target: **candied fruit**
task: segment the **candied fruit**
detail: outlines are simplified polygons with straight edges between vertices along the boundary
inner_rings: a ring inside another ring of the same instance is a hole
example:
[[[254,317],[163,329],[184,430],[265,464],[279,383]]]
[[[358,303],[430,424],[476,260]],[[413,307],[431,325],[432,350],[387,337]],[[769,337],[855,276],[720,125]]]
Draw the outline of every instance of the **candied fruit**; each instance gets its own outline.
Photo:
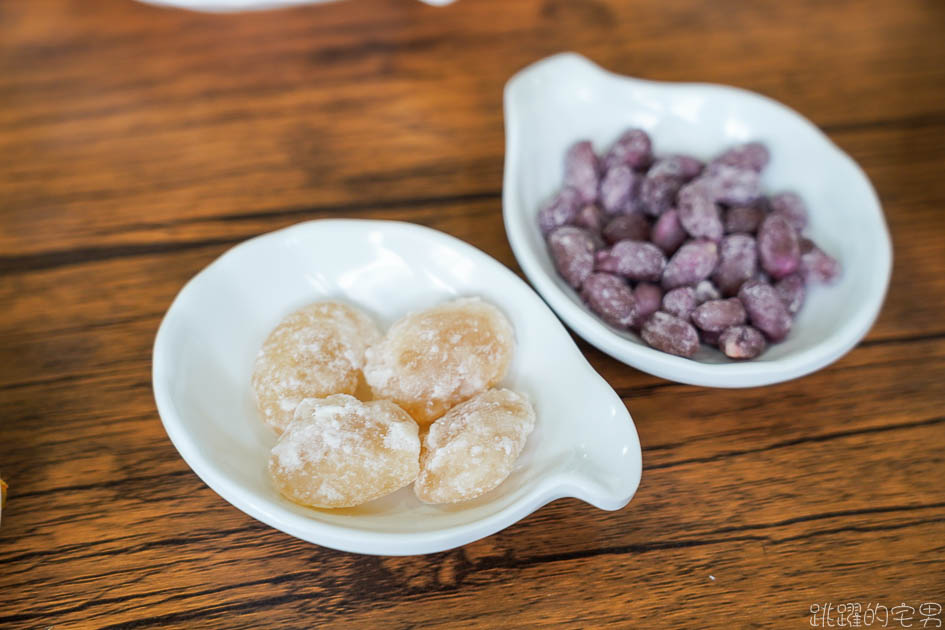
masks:
[[[415,495],[425,503],[452,503],[474,499],[499,486],[509,475],[535,425],[535,413],[529,401],[524,395],[505,389],[492,389],[479,394],[449,410],[445,415],[434,422],[424,437],[420,463],[420,471],[414,486]]]
[[[358,308],[338,302],[326,301],[309,305],[290,314],[278,324],[265,341],[256,358],[252,378],[252,386],[258,408],[265,423],[278,433],[282,432],[291,421],[296,407],[304,398],[316,398],[338,393],[352,394],[356,392],[366,349],[382,336],[372,319]]]
[[[477,298],[463,298],[444,303],[422,311],[408,314],[392,326],[382,340],[368,349],[363,373],[375,397],[389,399],[401,406],[422,426],[428,425],[454,405],[498,383],[504,376],[510,363],[514,344],[514,335],[511,323],[496,307]]]
[[[418,435],[418,426],[405,411],[390,401],[382,400],[364,403],[349,395],[340,394],[321,398],[308,398],[298,405],[294,418],[271,451],[269,466],[270,477],[278,491],[293,502],[308,506],[324,508],[352,507],[390,493],[408,485],[416,479],[419,471],[420,441]]]

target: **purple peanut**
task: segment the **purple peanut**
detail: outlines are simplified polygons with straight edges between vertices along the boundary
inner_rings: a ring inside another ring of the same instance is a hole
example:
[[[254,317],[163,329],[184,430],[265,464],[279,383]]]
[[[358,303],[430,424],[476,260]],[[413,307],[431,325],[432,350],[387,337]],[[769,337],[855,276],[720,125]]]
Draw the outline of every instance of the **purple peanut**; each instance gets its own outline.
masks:
[[[801,259],[800,270],[809,283],[815,283],[830,284],[838,277],[841,271],[841,267],[838,261],[822,250],[810,239],[802,238],[800,242]]]
[[[610,169],[616,166],[624,165],[637,170],[643,170],[652,163],[652,144],[649,135],[641,129],[634,128],[624,132],[610,148],[604,157],[603,161],[605,169]]]
[[[542,234],[546,236],[553,230],[558,227],[569,224],[574,220],[582,206],[580,196],[574,188],[564,188],[558,192],[539,210],[538,221]]]
[[[650,226],[648,220],[642,213],[634,212],[635,213],[619,215],[610,220],[604,228],[602,234],[604,238],[608,243],[612,244],[622,240],[627,240],[644,241],[649,239],[650,235]]]
[[[742,286],[738,295],[748,315],[751,324],[763,332],[771,341],[779,341],[786,337],[791,328],[792,318],[774,288],[770,285],[755,281],[751,281]]]
[[[762,196],[760,176],[756,171],[714,162],[708,166],[698,180],[707,186],[713,200],[719,202],[731,205],[751,205]]]
[[[637,284],[633,291],[637,309],[638,321],[643,321],[655,312],[659,310],[663,296],[662,291],[658,286],[648,283],[642,282]]]
[[[601,205],[606,212],[612,215],[632,212],[636,210],[642,177],[633,171],[629,166],[620,165],[609,169],[600,181],[599,196]]]
[[[592,232],[596,234],[600,234],[606,222],[606,218],[602,210],[595,204],[587,204],[580,209],[573,220],[572,224]]]
[[[785,277],[778,281],[774,286],[775,290],[789,312],[792,316],[796,314],[803,305],[806,292],[805,281],[803,277],[799,272]]]
[[[716,299],[720,299],[722,296],[715,284],[709,280],[702,280],[695,285],[695,293],[697,302],[700,304],[706,301]]]
[[[694,327],[689,323],[662,311],[656,311],[643,324],[641,336],[647,344],[659,350],[684,357],[691,357],[696,353],[699,347],[699,337]]]
[[[807,225],[808,221],[808,213],[806,205],[799,195],[793,192],[782,192],[770,197],[768,204],[772,213],[782,214],[794,227],[799,234]]]
[[[636,281],[658,281],[661,277],[667,260],[661,250],[651,243],[628,240],[618,242],[608,250],[603,250],[597,253],[595,263],[595,270],[617,274]]]
[[[691,314],[692,321],[699,329],[709,332],[720,332],[729,327],[744,324],[747,316],[744,306],[738,298],[730,298],[722,300],[710,300],[698,306]]]
[[[668,158],[657,162],[646,174],[641,185],[640,198],[644,211],[653,216],[659,216],[673,205],[678,191],[684,183],[678,163]]]
[[[560,275],[574,288],[579,288],[585,279],[594,271],[594,254],[596,247],[595,239],[590,232],[573,226],[563,226],[553,231],[548,238],[548,244],[552,259]]]
[[[705,344],[713,347],[717,347],[721,333],[717,332],[700,330],[697,327],[697,331],[700,337],[701,342]]]
[[[718,260],[718,246],[715,242],[706,240],[694,240],[683,245],[673,256],[665,267],[662,278],[662,284],[665,289],[671,289],[681,286],[694,284],[708,277],[714,269]]]
[[[593,203],[597,198],[600,175],[600,164],[591,144],[589,141],[579,141],[572,145],[565,154],[565,164],[564,185],[575,189],[584,203]]]
[[[724,230],[718,208],[712,199],[709,189],[698,181],[684,185],[679,191],[677,199],[677,207],[681,224],[688,234],[695,238],[703,238],[718,241],[722,238]]]
[[[675,316],[685,321],[689,321],[691,315],[698,305],[696,293],[692,287],[687,286],[673,289],[669,291],[663,296],[662,303],[662,310]]]
[[[770,160],[770,154],[766,146],[757,142],[750,142],[730,148],[712,160],[711,164],[721,164],[738,168],[744,170],[752,170],[756,172],[761,172]]]
[[[672,254],[684,243],[688,236],[680,221],[678,211],[674,209],[670,209],[662,214],[653,225],[650,236],[650,240],[668,255]]]
[[[593,273],[584,281],[581,292],[581,296],[591,309],[609,324],[619,328],[628,328],[636,324],[638,318],[635,298],[628,284],[620,277],[604,273]]]
[[[764,336],[759,330],[750,326],[741,325],[728,328],[721,333],[718,340],[718,345],[720,349],[727,357],[735,359],[751,359],[759,356],[764,349],[766,344]]]
[[[798,233],[788,219],[779,214],[770,214],[762,223],[758,230],[757,241],[759,259],[763,270],[775,279],[779,279],[793,273],[798,270],[801,260],[801,256]]]
[[[765,216],[765,212],[760,208],[756,206],[735,206],[725,211],[724,224],[724,229],[726,233],[741,233],[754,234],[757,230]]]
[[[736,295],[742,284],[755,276],[757,269],[757,248],[755,238],[746,234],[729,234],[722,239],[719,246],[719,262],[713,274],[712,278],[721,293],[726,296]]]

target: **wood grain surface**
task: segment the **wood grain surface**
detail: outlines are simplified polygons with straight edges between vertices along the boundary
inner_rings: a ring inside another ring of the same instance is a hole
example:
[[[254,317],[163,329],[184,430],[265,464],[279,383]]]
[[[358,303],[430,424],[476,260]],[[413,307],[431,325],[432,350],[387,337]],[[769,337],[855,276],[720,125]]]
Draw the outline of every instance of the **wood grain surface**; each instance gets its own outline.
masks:
[[[10,487],[0,530],[0,628],[535,628],[808,628],[813,603],[945,603],[945,3],[922,0],[739,2],[735,0],[463,0],[443,9],[408,0],[352,0],[297,9],[238,15],[207,15],[155,8],[127,0],[12,0],[0,3],[0,470]],[[635,418],[644,451],[644,481],[627,508],[606,513],[574,500],[555,501],[507,530],[459,549],[423,557],[370,557],[338,552],[296,540],[242,514],[206,487],[180,458],[161,427],[150,389],[151,346],[161,317],[182,284],[227,248],[249,237],[307,219],[326,217],[386,218],[422,223],[464,239],[518,271],[501,222],[502,86],[509,76],[532,61],[561,50],[576,50],[616,72],[654,79],[721,82],[759,91],[803,112],[861,164],[879,192],[893,236],[896,268],[885,308],[868,338],[839,362],[811,376],[768,388],[726,391],[679,385],[631,369],[580,343],[589,360],[622,396]]]

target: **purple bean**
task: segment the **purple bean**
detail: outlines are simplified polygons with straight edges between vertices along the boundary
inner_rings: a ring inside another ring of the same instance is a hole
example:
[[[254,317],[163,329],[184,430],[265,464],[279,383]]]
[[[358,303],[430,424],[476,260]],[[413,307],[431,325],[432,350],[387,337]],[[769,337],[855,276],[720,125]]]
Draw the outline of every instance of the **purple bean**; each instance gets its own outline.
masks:
[[[780,341],[789,333],[792,323],[792,318],[777,293],[771,285],[754,281],[745,283],[741,288],[738,297],[742,302],[752,325],[762,331],[771,341]]]
[[[601,170],[599,161],[589,141],[580,141],[573,144],[565,154],[565,164],[564,185],[575,189],[584,203],[593,203],[597,197]]]
[[[647,344],[659,350],[684,357],[691,357],[696,353],[699,347],[699,337],[694,327],[689,323],[662,311],[657,311],[648,318],[643,325],[641,336]]]
[[[574,220],[582,206],[580,196],[574,188],[563,188],[558,192],[539,210],[538,223],[543,235],[547,236],[551,231],[560,226],[569,224]]]
[[[721,332],[707,331],[696,329],[699,334],[701,342],[707,345],[714,347],[718,346],[719,339]]]
[[[640,197],[643,210],[653,216],[659,216],[673,205],[677,193],[684,182],[679,164],[675,160],[664,159],[657,162],[646,174],[641,185]]]
[[[662,284],[665,289],[671,289],[681,286],[694,284],[708,277],[714,269],[718,260],[718,246],[715,242],[706,240],[694,240],[683,245],[673,256],[665,267],[662,278]]]
[[[651,232],[650,239],[668,255],[673,254],[687,238],[687,234],[680,221],[677,209],[670,209],[662,214],[654,224]]]
[[[709,300],[720,299],[722,296],[715,284],[709,280],[702,280],[695,285],[695,291],[696,299],[699,304]]]
[[[698,305],[696,293],[692,287],[687,286],[673,289],[667,292],[662,299],[662,310],[671,314],[685,321],[689,321],[691,315]]]
[[[595,263],[595,270],[617,274],[636,281],[659,281],[666,263],[666,258],[660,249],[650,243],[640,241],[624,240],[618,242],[608,250],[603,250],[597,253]]]
[[[750,205],[756,202],[762,195],[760,177],[756,171],[714,162],[708,166],[698,180],[708,187],[711,196],[714,201],[732,205]]]
[[[806,205],[799,195],[793,192],[783,192],[775,195],[771,196],[768,202],[771,212],[783,215],[794,227],[799,234],[807,226],[808,220],[808,213]]]
[[[762,268],[776,280],[791,274],[799,269],[801,256],[798,235],[795,229],[788,219],[779,214],[770,214],[762,223],[758,231],[758,255]]]
[[[634,212],[635,213],[619,215],[610,220],[604,228],[602,233],[604,238],[608,243],[612,244],[622,240],[628,240],[644,241],[649,239],[650,235],[650,226],[648,220],[642,213]]]
[[[642,282],[637,284],[633,291],[637,307],[638,321],[643,321],[659,309],[663,295],[660,287],[649,283]]]
[[[792,316],[796,314],[804,304],[806,290],[804,277],[799,273],[795,273],[785,277],[778,281],[774,286],[775,289],[788,311]]]
[[[704,163],[695,157],[683,154],[675,154],[667,157],[666,161],[670,163],[670,166],[676,170],[685,183],[698,176],[702,171],[704,167]]]
[[[763,334],[757,329],[750,326],[741,325],[731,327],[722,332],[718,340],[718,346],[727,357],[735,359],[751,359],[760,355],[765,348],[766,343]]]
[[[726,296],[736,295],[742,284],[755,276],[757,269],[757,250],[755,238],[746,234],[730,234],[723,238],[719,246],[719,263],[713,274],[712,278],[721,293]]]
[[[720,332],[729,327],[745,323],[747,315],[744,307],[738,297],[721,300],[710,300],[698,306],[692,313],[691,318],[693,323],[701,330],[711,332]]]
[[[636,324],[638,318],[635,298],[628,284],[620,277],[604,273],[593,273],[584,281],[581,292],[581,296],[591,309],[609,324],[619,328],[628,328]]]
[[[652,144],[649,136],[643,129],[629,129],[623,133],[609,149],[603,160],[605,168],[610,169],[619,165],[625,165],[637,170],[642,170],[649,166],[652,161]]]
[[[724,222],[725,233],[743,233],[754,234],[757,230],[765,216],[764,210],[756,206],[736,206],[728,209],[725,213]]]
[[[583,282],[593,271],[596,245],[592,234],[585,230],[572,226],[562,226],[551,233],[548,238],[548,244],[553,262],[560,275],[574,288],[579,288]]]
[[[752,170],[760,173],[770,160],[770,154],[766,146],[757,142],[750,142],[730,148],[712,160],[712,164],[721,164],[738,168],[744,170]]]
[[[719,241],[722,237],[724,231],[718,208],[712,199],[709,189],[698,181],[682,186],[678,193],[677,205],[680,222],[688,234],[695,238],[703,238],[715,241]]]
[[[596,234],[600,234],[606,222],[606,218],[603,212],[596,204],[587,204],[579,210],[572,222],[575,226],[580,227]]]
[[[604,210],[610,215],[634,212],[637,206],[642,177],[633,171],[629,166],[619,165],[608,170],[601,180],[600,184],[599,195],[600,202]]]
[[[821,249],[810,239],[802,238],[800,242],[801,259],[800,270],[809,283],[829,284],[835,281],[841,273],[841,267],[839,262]]]

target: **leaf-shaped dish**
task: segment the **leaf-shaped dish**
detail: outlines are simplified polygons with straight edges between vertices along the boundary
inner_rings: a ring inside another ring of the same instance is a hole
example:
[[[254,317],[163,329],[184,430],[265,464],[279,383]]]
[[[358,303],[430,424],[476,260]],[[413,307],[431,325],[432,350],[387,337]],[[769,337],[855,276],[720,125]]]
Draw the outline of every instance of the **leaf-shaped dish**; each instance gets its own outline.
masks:
[[[505,86],[506,149],[503,197],[504,224],[515,256],[532,284],[564,321],[584,339],[615,358],[638,369],[674,381],[713,387],[745,387],[771,384],[808,374],[834,361],[851,349],[868,331],[881,309],[891,274],[892,251],[889,234],[877,196],[864,172],[814,125],[789,108],[759,94],[720,85],[652,82],[609,73],[579,55],[565,52],[542,60],[517,73]],[[809,233],[818,244],[840,260],[844,269],[841,281],[832,287],[813,287],[789,337],[753,361],[735,362],[704,346],[692,360],[648,348],[636,334],[604,325],[556,273],[536,223],[537,208],[561,185],[563,156],[568,146],[579,139],[590,139],[600,152],[628,127],[640,127],[650,133],[657,154],[686,153],[706,159],[732,145],[757,139],[768,145],[772,158],[762,178],[767,191],[794,190],[804,198],[811,210]]]
[[[157,406],[168,435],[187,463],[213,490],[242,511],[288,534],[328,547],[362,553],[400,555],[428,553],[456,547],[501,530],[554,499],[571,495],[606,510],[620,509],[632,498],[641,478],[641,452],[635,428],[623,402],[589,365],[559,321],[528,285],[500,263],[466,243],[431,229],[407,223],[351,220],[322,220],[303,223],[249,240],[231,249],[192,279],[174,300],[158,331],[153,354],[153,386]],[[300,507],[279,496],[269,481],[266,465],[275,437],[258,419],[249,385],[253,360],[266,335],[288,312],[318,299],[340,299],[361,306],[385,327],[404,314],[456,297],[476,295],[499,306],[513,322],[518,346],[505,385],[530,395],[539,420],[513,473],[499,488],[474,501],[444,507],[420,504],[409,488],[356,508],[340,510],[317,510]]]

